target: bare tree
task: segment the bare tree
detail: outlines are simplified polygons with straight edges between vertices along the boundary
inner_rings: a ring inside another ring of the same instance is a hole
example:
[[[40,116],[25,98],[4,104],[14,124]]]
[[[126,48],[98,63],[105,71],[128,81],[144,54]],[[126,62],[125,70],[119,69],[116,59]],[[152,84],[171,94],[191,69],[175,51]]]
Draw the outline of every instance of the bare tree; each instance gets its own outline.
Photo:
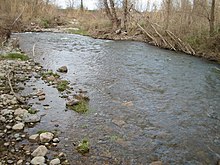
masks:
[[[105,11],[107,15],[107,16],[110,20],[112,22],[113,28],[119,28],[121,24],[121,22],[118,18],[115,7],[115,4],[113,0],[103,0],[104,8],[105,6]]]
[[[74,9],[75,1],[76,0],[66,0],[66,3],[67,7],[72,9],[73,7]]]

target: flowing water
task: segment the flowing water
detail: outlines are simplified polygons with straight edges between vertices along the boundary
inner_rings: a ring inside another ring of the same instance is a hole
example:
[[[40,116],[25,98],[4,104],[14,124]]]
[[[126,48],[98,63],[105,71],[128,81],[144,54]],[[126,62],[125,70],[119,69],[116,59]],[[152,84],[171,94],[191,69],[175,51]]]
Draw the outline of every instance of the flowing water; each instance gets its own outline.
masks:
[[[62,77],[76,84],[75,87],[86,89],[90,98],[89,105],[90,109],[89,113],[83,114],[78,114],[72,110],[65,111],[65,100],[58,97],[59,93],[55,89],[46,86],[43,82],[38,83],[39,87],[45,89],[48,97],[45,102],[51,103],[51,109],[43,112],[50,115],[45,115],[35,129],[55,129],[54,123],[60,126],[55,128],[60,130],[61,141],[60,146],[67,154],[71,164],[101,164],[125,164],[132,165],[147,164],[160,159],[164,164],[183,165],[215,165],[220,158],[220,73],[218,64],[180,53],[159,49],[141,42],[100,40],[78,35],[47,33],[25,33],[23,34],[17,34],[20,40],[20,44],[22,49],[32,56],[32,48],[35,43],[34,60],[41,63],[45,68],[55,70],[61,66],[66,65],[69,70],[67,74],[63,74]],[[90,143],[90,153],[84,156],[76,152],[75,143],[86,137]]]

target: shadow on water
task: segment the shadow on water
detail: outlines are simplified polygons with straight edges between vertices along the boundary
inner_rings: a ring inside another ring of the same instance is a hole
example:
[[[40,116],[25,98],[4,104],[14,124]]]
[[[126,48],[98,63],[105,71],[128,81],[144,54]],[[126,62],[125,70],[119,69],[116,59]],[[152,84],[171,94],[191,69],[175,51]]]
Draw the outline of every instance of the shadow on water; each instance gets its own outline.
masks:
[[[77,35],[46,33],[28,33],[26,34],[17,34],[20,40],[21,48],[31,55],[33,45],[36,43],[34,60],[41,63],[46,68],[55,70],[60,66],[65,65],[69,68],[69,72],[62,76],[72,82],[77,84],[76,88],[84,88],[87,90],[91,100],[89,104],[90,108],[90,112],[84,115],[79,115],[72,111],[65,111],[65,103],[51,87],[44,87],[49,96],[52,108],[46,112],[51,114],[42,118],[43,122],[36,127],[40,129],[54,118],[61,125],[56,129],[59,129],[63,138],[60,146],[67,144],[64,148],[72,164],[147,164],[156,160],[161,160],[166,164],[187,164],[185,165],[215,164],[220,158],[220,75],[216,69],[220,68],[217,64],[193,57],[182,54],[156,48],[139,42],[117,41],[99,40]],[[75,151],[74,144],[76,143],[85,137],[91,142],[91,149],[88,155],[82,156]],[[49,129],[53,129],[54,125],[49,125]],[[39,88],[42,88],[42,84],[39,84]]]

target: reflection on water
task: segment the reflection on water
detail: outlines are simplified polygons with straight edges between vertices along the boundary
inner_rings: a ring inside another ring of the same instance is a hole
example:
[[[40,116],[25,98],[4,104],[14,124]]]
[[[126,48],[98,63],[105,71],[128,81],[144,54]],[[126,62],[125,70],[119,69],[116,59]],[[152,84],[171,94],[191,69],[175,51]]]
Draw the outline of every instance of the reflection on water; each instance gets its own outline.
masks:
[[[80,86],[86,88],[91,99],[90,104],[90,113],[83,115],[77,115],[72,111],[72,116],[65,120],[62,127],[63,134],[68,137],[64,143],[68,143],[70,147],[66,147],[71,164],[147,164],[156,160],[161,160],[166,164],[188,164],[186,165],[215,164],[220,158],[220,73],[213,71],[220,66],[200,59],[182,54],[159,49],[139,42],[116,41],[98,40],[77,35],[45,33],[34,33],[30,34],[18,34],[22,49],[31,54],[32,50],[32,46],[36,43],[36,51],[34,59],[39,62],[46,68],[55,70],[62,65],[66,65],[70,71],[64,77],[72,82],[76,82]],[[91,151],[89,155],[83,156],[77,154],[72,143],[80,140],[84,137],[87,137],[91,143]]]

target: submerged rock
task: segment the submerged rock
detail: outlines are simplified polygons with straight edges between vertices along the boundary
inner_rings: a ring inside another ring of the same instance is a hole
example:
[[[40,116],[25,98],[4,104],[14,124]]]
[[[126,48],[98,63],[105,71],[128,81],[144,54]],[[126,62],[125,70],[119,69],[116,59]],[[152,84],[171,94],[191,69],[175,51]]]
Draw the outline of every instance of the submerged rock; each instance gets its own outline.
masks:
[[[162,162],[160,161],[157,161],[150,163],[150,165],[162,165]]]
[[[67,66],[63,66],[57,69],[59,70],[56,71],[66,73],[68,72]]]
[[[26,123],[32,123],[39,122],[41,118],[39,115],[35,114],[32,114],[28,113],[23,116],[23,121]]]

